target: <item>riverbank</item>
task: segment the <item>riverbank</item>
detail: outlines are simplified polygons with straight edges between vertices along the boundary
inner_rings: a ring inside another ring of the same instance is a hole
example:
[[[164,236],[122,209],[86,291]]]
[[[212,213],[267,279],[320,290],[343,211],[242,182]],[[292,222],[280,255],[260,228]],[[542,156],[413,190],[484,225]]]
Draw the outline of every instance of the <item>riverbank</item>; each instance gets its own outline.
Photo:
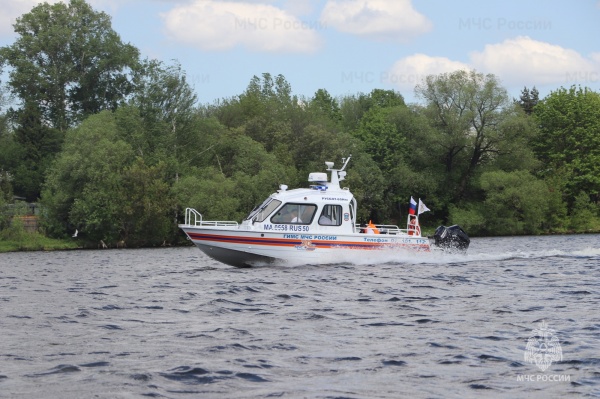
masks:
[[[0,253],[23,251],[42,251],[59,250],[76,249],[80,247],[78,243],[71,239],[58,239],[50,238],[36,231],[32,231],[25,226],[22,218],[15,218],[8,227],[0,231]]]
[[[44,251],[59,250],[76,249],[80,248],[79,245],[71,240],[64,239],[64,240],[48,238],[38,233],[27,233],[26,239],[0,239],[0,253],[23,251]]]

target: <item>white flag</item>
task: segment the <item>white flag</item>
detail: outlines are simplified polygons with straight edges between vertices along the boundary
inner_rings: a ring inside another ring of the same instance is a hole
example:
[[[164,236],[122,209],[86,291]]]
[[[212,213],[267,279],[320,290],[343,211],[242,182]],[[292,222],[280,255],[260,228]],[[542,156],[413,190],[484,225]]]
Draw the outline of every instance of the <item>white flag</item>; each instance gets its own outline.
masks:
[[[418,215],[427,211],[431,211],[430,210],[419,198],[418,211]]]

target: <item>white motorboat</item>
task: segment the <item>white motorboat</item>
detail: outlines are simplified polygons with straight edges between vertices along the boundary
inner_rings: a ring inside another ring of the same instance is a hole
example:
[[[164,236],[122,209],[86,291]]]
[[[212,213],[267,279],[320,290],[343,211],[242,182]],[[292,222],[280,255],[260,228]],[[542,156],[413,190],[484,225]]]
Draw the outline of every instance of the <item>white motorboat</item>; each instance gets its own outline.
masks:
[[[310,173],[308,180],[310,184],[309,188],[289,189],[284,185],[248,214],[241,223],[233,221],[205,221],[200,212],[188,207],[185,212],[185,223],[179,226],[199,249],[211,257],[223,263],[238,267],[244,267],[271,264],[314,264],[333,263],[356,256],[368,256],[368,251],[403,250],[418,252],[429,252],[432,246],[429,239],[421,235],[416,202],[411,198],[411,210],[408,216],[406,230],[394,225],[383,225],[370,223],[362,226],[357,223],[357,203],[349,188],[340,186],[346,175],[345,169],[349,161],[349,157],[343,160],[342,169],[334,169],[334,162],[326,162],[330,177],[325,173]],[[440,226],[436,232],[434,245],[445,248],[467,249],[470,239],[459,226],[446,227]]]

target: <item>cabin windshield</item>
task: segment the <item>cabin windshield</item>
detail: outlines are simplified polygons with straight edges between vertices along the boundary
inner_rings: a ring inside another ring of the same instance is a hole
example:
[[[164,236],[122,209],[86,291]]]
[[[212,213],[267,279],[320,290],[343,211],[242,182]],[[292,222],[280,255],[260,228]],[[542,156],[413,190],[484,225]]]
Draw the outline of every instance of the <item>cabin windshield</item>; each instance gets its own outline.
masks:
[[[244,220],[249,220],[251,219],[256,222],[261,222],[265,220],[273,211],[281,205],[281,201],[269,197],[259,206],[254,209],[250,213]]]
[[[277,212],[271,219],[271,223],[276,224],[285,224],[289,223],[296,224],[310,224],[312,221],[317,208],[315,204],[305,204],[287,203],[280,209]]]

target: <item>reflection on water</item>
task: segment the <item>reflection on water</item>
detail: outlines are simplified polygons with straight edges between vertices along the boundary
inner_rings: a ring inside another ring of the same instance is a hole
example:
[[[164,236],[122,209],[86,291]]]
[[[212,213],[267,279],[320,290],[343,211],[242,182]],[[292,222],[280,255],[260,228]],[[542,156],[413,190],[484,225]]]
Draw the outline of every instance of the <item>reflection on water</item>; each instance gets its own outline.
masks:
[[[246,398],[283,397],[395,398],[400,397],[519,397],[600,396],[600,235],[523,237],[473,239],[468,255],[423,254],[416,257],[398,252],[341,259],[336,264],[269,267],[235,269],[210,260],[195,248],[18,253],[0,254],[0,397],[80,398],[85,397],[223,397]],[[560,344],[563,360],[552,362],[545,371],[525,357],[529,340],[543,323]]]

